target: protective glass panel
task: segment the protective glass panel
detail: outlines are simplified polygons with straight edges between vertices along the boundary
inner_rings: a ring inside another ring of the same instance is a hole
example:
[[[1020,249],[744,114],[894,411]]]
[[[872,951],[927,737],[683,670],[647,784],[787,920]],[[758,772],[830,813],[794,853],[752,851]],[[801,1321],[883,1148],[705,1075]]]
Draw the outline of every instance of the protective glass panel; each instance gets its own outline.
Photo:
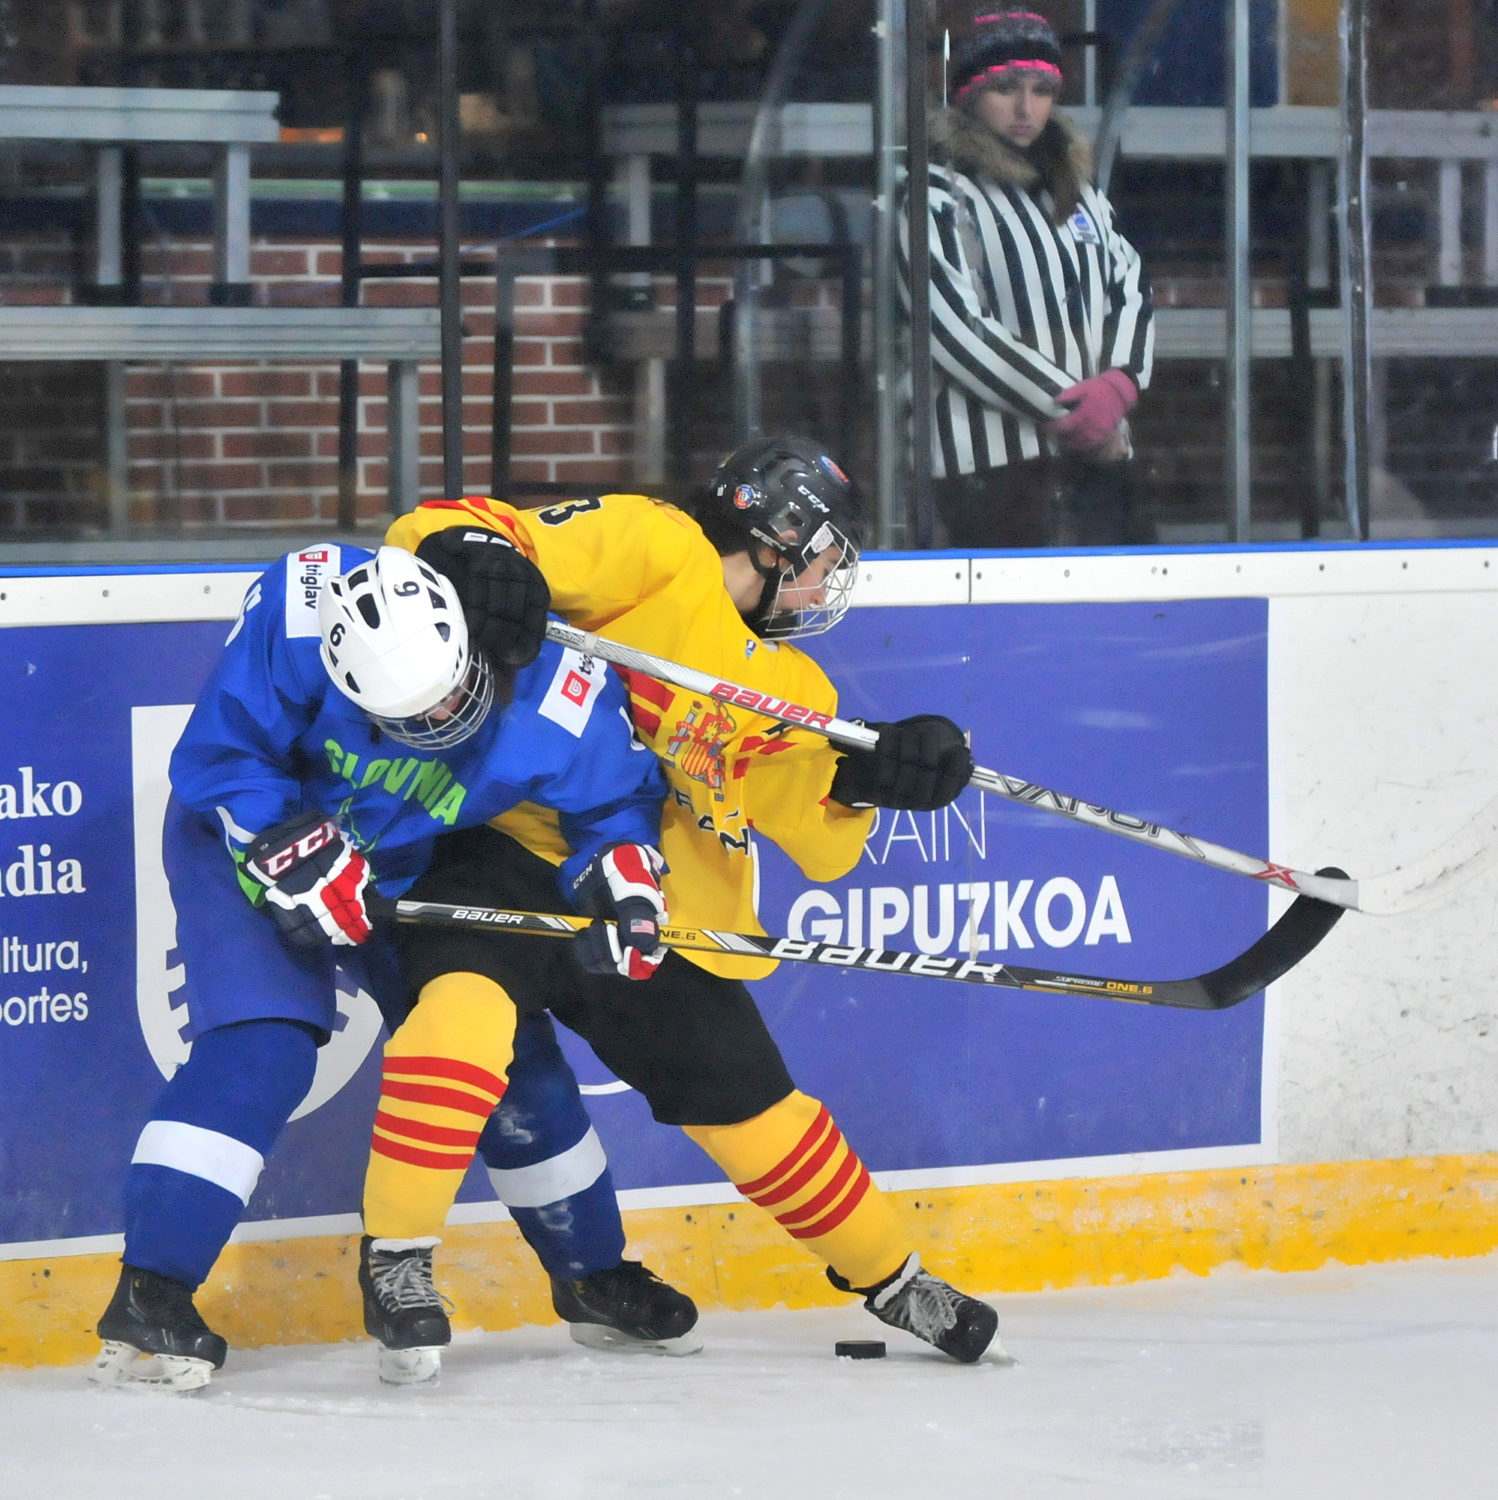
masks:
[[[1054,212],[1006,237],[1000,215],[964,225],[961,202],[952,216],[954,259],[970,251],[979,268],[943,345],[940,297],[933,304],[933,467],[941,530],[966,541],[1043,545],[1487,532],[1495,447],[1488,318],[1498,281],[1498,179],[1490,129],[1498,39],[1492,7],[1472,0],[1440,8],[1439,20],[1391,1],[1352,6],[1332,0],[1081,0],[1044,8],[1061,45],[1063,82],[1056,108],[1094,150],[1094,174],[1153,291],[1155,350],[1147,387],[1128,417],[1134,453],[1127,506],[1108,510],[1099,467],[1047,449],[1052,424],[1005,386],[1003,364],[1036,356],[1086,378],[1118,351],[1064,346],[1078,303],[1064,264],[1031,262]],[[1370,230],[1366,274],[1350,257],[1346,182],[1358,183],[1359,159],[1344,164],[1344,23],[1366,36],[1368,92],[1345,103],[1366,113]],[[933,23],[932,103],[968,66],[977,37],[1024,21],[973,22],[971,6],[943,3]],[[1241,212],[1234,199],[1228,111],[1236,96],[1231,47],[1244,55],[1247,157]],[[1235,293],[1235,237],[1248,268],[1233,336],[1224,328]],[[1366,339],[1348,318],[1366,278],[1373,297]],[[990,92],[1018,54],[994,44]],[[1001,326],[984,342],[984,318]]]
[[[1498,9],[1488,0],[1462,0],[1418,12],[1390,0],[1376,0],[1370,6],[1367,50],[1369,186],[1373,304],[1368,343],[1368,476],[1371,535],[1390,538],[1493,534],[1498,505],[1498,143],[1493,128],[1498,82]]]
[[[77,0],[5,9],[0,60],[0,545],[46,545],[56,556],[256,554],[297,533],[377,533],[393,509],[462,489],[536,498],[626,487],[682,496],[749,430],[804,432],[827,444],[870,497],[877,545],[1068,545],[1487,533],[1498,450],[1498,164],[1489,123],[1498,76],[1498,19],[1491,0],[1452,0],[1431,13],[1386,0],[1056,0],[1044,8],[1059,53],[1059,99],[1102,200],[1062,194],[1007,225],[962,214],[950,190],[925,238],[938,254],[912,325],[906,162],[928,128],[937,171],[956,171],[951,86],[986,7],[963,0],[797,0],[704,9],[637,0],[452,5],[457,43],[450,77],[441,67],[436,6],[408,0]],[[1251,277],[1235,340],[1225,330],[1234,288],[1227,116],[1229,18],[1241,17],[1251,111],[1244,239]],[[1367,276],[1355,278],[1345,187],[1363,168],[1343,158],[1344,21],[1366,53]],[[439,146],[445,96],[460,126],[453,234],[462,334],[441,368]],[[132,91],[107,120],[88,102],[97,84]],[[990,95],[1012,51],[978,58]],[[910,70],[930,109],[906,118]],[[1347,316],[1368,288],[1367,334]]]

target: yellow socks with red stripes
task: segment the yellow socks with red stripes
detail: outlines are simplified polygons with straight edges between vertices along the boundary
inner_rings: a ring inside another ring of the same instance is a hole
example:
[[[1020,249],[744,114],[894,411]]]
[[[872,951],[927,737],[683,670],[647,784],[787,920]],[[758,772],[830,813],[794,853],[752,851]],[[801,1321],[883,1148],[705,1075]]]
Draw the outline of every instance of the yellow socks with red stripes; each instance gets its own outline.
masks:
[[[684,1126],[687,1135],[714,1159],[745,1197],[771,1213],[791,1236],[816,1253],[853,1286],[871,1286],[896,1271],[910,1252],[909,1237],[857,1154],[848,1146],[824,1104],[797,1091],[756,1117],[732,1126]]]
[[[472,972],[443,975],[423,988],[415,1009],[386,1044],[364,1198],[364,1228],[371,1238],[407,1240],[440,1235],[486,1121],[506,1090],[518,1014],[502,986]]]

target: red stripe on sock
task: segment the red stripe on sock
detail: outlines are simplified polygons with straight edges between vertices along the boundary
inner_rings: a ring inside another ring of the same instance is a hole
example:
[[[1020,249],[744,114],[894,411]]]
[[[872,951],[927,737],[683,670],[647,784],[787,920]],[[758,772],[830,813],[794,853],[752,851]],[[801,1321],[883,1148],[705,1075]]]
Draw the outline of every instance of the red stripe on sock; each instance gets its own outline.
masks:
[[[861,1164],[856,1154],[849,1150],[828,1182],[815,1196],[804,1203],[775,1216],[789,1230],[794,1225],[813,1220],[835,1201]]]
[[[481,1131],[437,1126],[380,1111],[376,1111],[375,1126],[388,1132],[437,1145],[445,1145],[472,1150],[476,1147]]]
[[[496,1100],[504,1094],[507,1086],[506,1080],[482,1068],[455,1058],[428,1056],[396,1056],[386,1056],[381,1071],[387,1076],[394,1074],[441,1078],[468,1084],[486,1091],[494,1096]]]
[[[797,1239],[810,1239],[824,1236],[839,1227],[854,1211],[871,1186],[871,1180],[867,1170],[861,1162],[859,1175],[847,1197],[824,1219],[800,1229],[788,1231]]]
[[[443,1171],[465,1171],[472,1158],[472,1152],[462,1153],[444,1153],[425,1150],[387,1139],[375,1133],[370,1145],[373,1152],[408,1165]]]
[[[486,1118],[494,1111],[494,1102],[455,1090],[386,1080],[382,1085],[381,1098],[444,1106]]]
[[[788,1178],[780,1185],[764,1193],[755,1195],[751,1201],[766,1209],[784,1201],[809,1183],[843,1143],[839,1128],[828,1118],[829,1130],[827,1136],[806,1161]]]
[[[746,1197],[750,1197],[775,1183],[784,1173],[792,1168],[811,1148],[820,1135],[823,1127],[831,1118],[824,1104],[811,1125],[795,1147],[767,1173],[746,1183],[736,1184],[738,1191]]]

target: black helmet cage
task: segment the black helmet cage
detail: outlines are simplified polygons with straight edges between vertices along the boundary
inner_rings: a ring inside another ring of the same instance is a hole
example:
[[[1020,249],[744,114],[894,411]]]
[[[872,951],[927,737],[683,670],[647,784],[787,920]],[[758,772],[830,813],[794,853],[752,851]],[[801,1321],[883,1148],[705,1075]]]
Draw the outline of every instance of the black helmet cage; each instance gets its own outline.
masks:
[[[734,450],[720,465],[710,486],[711,513],[704,528],[722,553],[743,546],[766,583],[749,622],[766,638],[788,639],[822,633],[840,620],[851,602],[859,554],[860,524],[857,492],[839,466],[812,441],[793,437],[759,439]],[[809,609],[783,600],[796,586],[796,578],[832,547],[839,550],[823,585],[823,603]],[[755,542],[770,550],[776,561],[762,563]]]
[[[831,522],[824,522],[800,549],[799,557],[766,579],[753,624],[760,635],[767,639],[796,639],[823,633],[833,627],[849,609],[857,576],[858,548],[852,539]],[[832,547],[838,551],[820,586],[821,602],[815,605],[802,605],[787,597],[801,586],[799,575]],[[794,558],[795,554],[783,552],[779,555]]]

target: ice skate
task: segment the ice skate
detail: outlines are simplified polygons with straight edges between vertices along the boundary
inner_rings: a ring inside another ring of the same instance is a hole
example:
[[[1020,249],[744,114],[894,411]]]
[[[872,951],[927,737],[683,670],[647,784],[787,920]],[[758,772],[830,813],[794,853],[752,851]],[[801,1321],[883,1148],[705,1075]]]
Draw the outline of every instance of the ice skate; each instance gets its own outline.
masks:
[[[363,1238],[360,1247],[359,1284],[364,1298],[364,1323],[367,1333],[380,1343],[379,1376],[386,1384],[407,1385],[434,1380],[440,1372],[442,1348],[451,1342],[449,1303],[435,1288],[432,1269],[433,1249],[439,1242],[434,1236],[407,1240]]]
[[[626,1260],[616,1266],[573,1281],[551,1277],[554,1311],[568,1323],[571,1339],[587,1347],[625,1353],[651,1353],[678,1356],[700,1352],[704,1342],[696,1330],[697,1310],[692,1300],[666,1283],[640,1263]]]
[[[191,1289],[182,1283],[150,1271],[124,1265],[113,1296],[96,1329],[104,1344],[89,1373],[89,1380],[100,1385],[149,1387],[178,1393],[206,1387],[214,1370],[222,1367],[227,1353],[227,1342],[208,1328],[193,1305]]]
[[[999,1339],[997,1314],[990,1305],[964,1294],[921,1268],[918,1254],[912,1253],[897,1272],[872,1288],[854,1288],[829,1267],[828,1278],[838,1289],[863,1295],[865,1307],[886,1325],[909,1332],[960,1362],[975,1363],[983,1358],[1004,1363],[1009,1359]]]

